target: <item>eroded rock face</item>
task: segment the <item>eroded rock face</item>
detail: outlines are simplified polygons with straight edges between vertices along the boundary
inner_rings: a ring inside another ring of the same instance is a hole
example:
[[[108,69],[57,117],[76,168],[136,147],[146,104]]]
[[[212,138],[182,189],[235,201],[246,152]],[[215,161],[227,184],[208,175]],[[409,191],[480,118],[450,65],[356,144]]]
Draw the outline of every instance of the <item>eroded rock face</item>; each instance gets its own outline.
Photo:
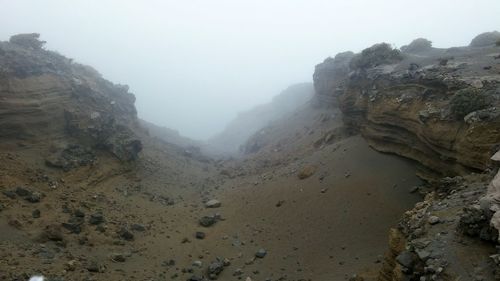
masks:
[[[340,106],[345,124],[350,128],[359,131],[376,150],[398,154],[415,160],[439,175],[454,175],[485,169],[491,165],[490,157],[500,141],[500,77],[494,55],[498,51],[494,48],[473,49],[465,48],[460,50],[453,50],[453,59],[447,50],[434,50],[426,55],[418,55],[405,54],[400,62],[380,64],[374,67],[350,69],[348,75],[345,68],[339,72],[331,71],[335,62],[328,60],[317,66],[314,78],[318,99],[328,103],[324,96],[332,97]],[[484,107],[475,108],[464,117],[459,117],[452,111],[459,107],[453,107],[452,100],[457,91],[471,89],[489,98]],[[445,63],[442,58],[448,58]]]
[[[135,99],[134,95],[128,92],[128,86],[116,85],[102,78],[100,74],[90,67],[74,63],[69,59],[54,52],[32,47],[38,38],[29,34],[19,37],[14,37],[13,43],[0,42],[0,110],[2,118],[0,118],[0,138],[6,141],[29,141],[30,143],[45,144],[56,146],[67,146],[69,139],[74,138],[74,143],[94,148],[99,148],[109,151],[121,160],[131,160],[136,158],[142,147],[133,130],[137,123],[137,113],[134,105]],[[25,44],[27,35],[31,41]],[[23,44],[15,43],[21,40]]]

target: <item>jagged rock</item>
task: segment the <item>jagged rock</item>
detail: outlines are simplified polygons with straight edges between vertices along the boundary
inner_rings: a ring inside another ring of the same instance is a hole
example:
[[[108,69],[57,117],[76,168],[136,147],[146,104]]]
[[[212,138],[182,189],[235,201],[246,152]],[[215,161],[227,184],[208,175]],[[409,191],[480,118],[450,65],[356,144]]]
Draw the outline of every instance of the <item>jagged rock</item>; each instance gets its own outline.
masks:
[[[491,158],[491,160],[496,162],[500,162],[500,151],[497,151]]]
[[[63,169],[64,171],[68,171],[72,169],[77,167],[82,166],[92,165],[97,159],[93,151],[89,148],[84,147],[80,145],[75,144],[73,145],[69,145],[68,147],[57,153],[53,154],[45,159],[46,165],[50,167],[59,168]]]
[[[217,216],[213,215],[211,216],[203,216],[203,217],[199,219],[199,224],[204,227],[209,227],[215,224],[218,220]]]
[[[201,232],[199,231],[195,233],[196,240],[197,239],[201,239],[199,240],[204,239],[205,239],[206,235],[204,232]]]
[[[450,100],[458,90],[470,88],[472,81],[479,80],[474,69],[483,65],[481,60],[469,62],[460,66],[461,76],[452,75],[456,68],[455,61],[460,61],[470,57],[473,51],[469,48],[458,49],[446,66],[437,66],[428,62],[394,55],[394,59],[388,59],[383,53],[391,54],[390,48],[384,48],[385,51],[365,51],[365,60],[369,61],[361,68],[354,69],[351,61],[351,72],[329,72],[330,61],[317,66],[314,75],[315,88],[320,90],[318,97],[329,96],[341,109],[344,123],[348,130],[361,133],[371,146],[379,151],[394,153],[417,161],[427,168],[425,176],[422,172],[420,176],[427,178],[443,175],[465,174],[475,170],[484,170],[490,166],[491,152],[496,144],[500,143],[500,134],[492,134],[491,131],[500,126],[500,114],[490,112],[490,108],[500,108],[500,102],[497,98],[484,103],[488,108],[480,109],[489,115],[482,119],[475,115],[477,120],[470,124],[459,118],[455,120],[451,111]],[[494,97],[499,84],[498,78],[493,78],[491,82],[485,83],[478,91],[488,97]],[[408,66],[412,63],[416,63],[420,66],[409,75]],[[444,56],[430,52],[426,56],[437,59]],[[378,60],[387,62],[380,64]]]
[[[210,264],[207,269],[207,273],[208,273],[210,279],[215,280],[213,279],[217,279],[217,277],[224,269],[224,263],[222,259],[218,258],[217,259],[217,260],[211,263]]]

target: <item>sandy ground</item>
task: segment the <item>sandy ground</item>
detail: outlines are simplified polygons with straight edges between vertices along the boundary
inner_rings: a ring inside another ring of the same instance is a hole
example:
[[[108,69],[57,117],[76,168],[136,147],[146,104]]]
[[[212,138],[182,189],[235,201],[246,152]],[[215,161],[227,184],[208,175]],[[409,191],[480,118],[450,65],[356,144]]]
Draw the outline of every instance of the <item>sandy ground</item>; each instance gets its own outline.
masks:
[[[414,164],[394,156],[374,152],[360,136],[351,136],[320,147],[311,146],[311,142],[327,130],[337,127],[333,121],[312,133],[300,132],[311,129],[307,126],[289,136],[284,150],[271,155],[265,151],[245,160],[236,160],[226,163],[200,162],[160,143],[150,143],[139,163],[126,167],[100,154],[98,164],[65,173],[44,167],[42,160],[33,160],[39,152],[36,147],[25,148],[25,152],[1,154],[0,190],[7,191],[25,185],[44,194],[40,203],[30,203],[19,198],[11,199],[0,193],[0,202],[5,208],[0,213],[0,280],[25,280],[26,276],[37,273],[72,280],[186,280],[193,275],[201,276],[206,273],[206,267],[218,257],[227,258],[230,263],[219,276],[219,280],[243,280],[248,276],[255,280],[344,280],[358,272],[373,277],[380,266],[379,260],[386,250],[388,229],[396,224],[402,213],[420,199],[408,190],[421,183],[416,177]],[[91,213],[102,212],[105,218],[104,232],[85,222],[79,235],[61,228],[64,244],[39,238],[46,226],[66,223],[76,209],[84,212],[86,221]],[[116,233],[123,227],[130,229],[132,224],[142,224],[146,231],[131,231],[134,235],[134,241],[122,240]],[[223,219],[207,229],[198,224],[199,217],[219,213]],[[315,174],[305,179],[299,179],[296,174],[307,164],[315,167]],[[220,200],[223,206],[216,209],[205,209],[203,202],[213,198]],[[88,267],[93,261],[100,266],[102,273],[89,272]],[[268,252],[263,259],[255,259],[254,255],[261,247]],[[114,253],[126,256],[125,262],[113,262]],[[265,157],[274,157],[271,166],[260,166]],[[244,172],[226,177],[225,169]],[[197,231],[206,232],[203,240],[194,238]],[[40,218],[32,218],[33,209],[41,210]],[[192,265],[198,260],[202,262],[202,268]],[[318,122],[318,114],[308,116]],[[236,276],[232,274],[239,269],[243,274]]]

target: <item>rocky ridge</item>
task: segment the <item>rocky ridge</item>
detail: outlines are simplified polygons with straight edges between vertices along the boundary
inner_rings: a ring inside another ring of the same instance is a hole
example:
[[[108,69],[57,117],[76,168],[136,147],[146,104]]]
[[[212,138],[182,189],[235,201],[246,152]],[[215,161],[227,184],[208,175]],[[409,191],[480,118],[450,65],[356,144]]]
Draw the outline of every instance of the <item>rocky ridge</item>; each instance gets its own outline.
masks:
[[[387,254],[378,280],[456,280],[461,278],[467,280],[497,280],[500,272],[498,253],[494,246],[498,244],[498,176],[494,177],[498,167],[493,156],[500,146],[500,50],[495,43],[498,39],[498,32],[480,34],[466,47],[443,49],[433,48],[430,41],[421,38],[398,50],[386,44],[377,44],[358,54],[342,53],[317,65],[314,78],[318,104],[338,104],[347,130],[360,133],[376,150],[397,154],[417,161],[422,166],[419,175],[429,181],[426,187],[418,189],[426,198],[405,214],[398,227],[390,231],[390,249]],[[357,275],[353,280],[363,279]]]
[[[0,42],[0,91],[2,95],[0,102],[0,138],[3,144],[12,143],[50,147],[53,166],[66,166],[68,151],[74,150],[74,145],[95,149],[99,149],[110,152],[119,159],[125,161],[136,159],[143,146],[136,135],[137,125],[137,113],[134,106],[135,98],[133,94],[129,93],[127,85],[116,85],[106,80],[93,68],[77,63],[55,52],[46,50],[42,48],[44,42],[38,40],[38,34],[13,35],[10,42]]]

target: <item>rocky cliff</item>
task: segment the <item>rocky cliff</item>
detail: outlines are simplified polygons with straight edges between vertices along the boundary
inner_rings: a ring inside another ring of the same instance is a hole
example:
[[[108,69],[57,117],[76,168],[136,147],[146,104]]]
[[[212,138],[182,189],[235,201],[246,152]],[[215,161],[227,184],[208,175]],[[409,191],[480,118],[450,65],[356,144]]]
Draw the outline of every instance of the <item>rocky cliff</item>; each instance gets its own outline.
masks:
[[[346,130],[360,133],[375,150],[397,154],[417,161],[422,167],[419,174],[430,183],[415,190],[425,195],[425,199],[406,212],[397,227],[391,230],[389,237],[389,248],[377,280],[498,280],[500,273],[500,261],[498,249],[499,211],[498,175],[494,177],[498,169],[498,154],[492,157],[500,146],[500,49],[496,43],[500,37],[498,31],[478,35],[467,47],[443,49],[433,48],[430,41],[420,38],[398,50],[385,43],[375,45],[357,54],[343,53],[316,66],[314,77],[317,103],[325,105],[337,104],[341,110]],[[363,280],[355,276],[354,280]]]
[[[100,74],[91,67],[76,63],[57,53],[43,49],[43,42],[38,39],[39,34],[22,34],[11,37],[10,42],[0,42],[0,138],[3,144],[12,143],[50,147],[52,153],[47,161],[54,166],[68,166],[68,150],[74,150],[75,145],[87,148],[108,151],[121,160],[128,161],[136,158],[142,146],[134,132],[137,122],[137,114],[134,106],[135,96],[128,92],[128,86],[114,84],[102,78]]]
[[[338,103],[344,115],[344,121],[349,128],[360,132],[374,148],[381,151],[395,153],[415,160],[438,175],[454,175],[483,170],[491,165],[490,158],[500,141],[500,79],[499,48],[492,45],[481,47],[468,47],[444,49],[426,48],[415,48],[413,42],[407,52],[401,52],[383,44],[373,46],[354,56],[349,53],[340,54],[333,59],[328,59],[316,67],[314,78],[318,99],[327,103],[329,98]]]

